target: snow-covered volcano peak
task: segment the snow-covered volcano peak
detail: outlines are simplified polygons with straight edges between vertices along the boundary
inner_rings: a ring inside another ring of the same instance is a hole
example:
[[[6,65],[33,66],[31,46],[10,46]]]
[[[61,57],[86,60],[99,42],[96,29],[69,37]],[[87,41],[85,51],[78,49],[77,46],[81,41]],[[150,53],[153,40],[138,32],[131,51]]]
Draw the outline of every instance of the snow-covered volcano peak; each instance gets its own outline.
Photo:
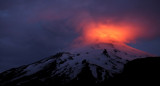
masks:
[[[141,58],[150,56],[154,56],[150,54],[137,49],[131,47],[125,44],[121,43],[100,43],[98,44],[82,45],[75,48],[71,48],[70,50],[67,50],[71,53],[81,53],[85,54],[83,53],[89,53],[90,51],[91,55],[96,55],[94,54],[99,53],[103,51],[104,49],[108,54],[109,55],[110,55],[114,57],[115,56],[117,56],[127,60],[132,60],[137,58]]]
[[[114,75],[122,72],[125,63],[131,60],[138,58],[142,58],[147,57],[152,55],[149,54],[144,52],[128,46],[128,45],[117,43],[102,43],[100,44],[96,44],[86,45],[80,46],[76,48],[71,48],[69,49],[64,52],[57,53],[56,55],[49,57],[34,63],[9,70],[4,72],[0,74],[0,85],[4,85],[8,86],[8,82],[10,86],[10,84],[17,85],[32,83],[38,83],[33,81],[37,81],[41,83],[56,85],[55,84],[59,85],[69,83],[73,83],[79,81],[87,80],[91,80],[91,82],[98,83],[103,82],[109,78],[114,76]],[[7,81],[5,81],[6,79],[7,78]],[[9,76],[11,77],[7,77],[8,76]]]

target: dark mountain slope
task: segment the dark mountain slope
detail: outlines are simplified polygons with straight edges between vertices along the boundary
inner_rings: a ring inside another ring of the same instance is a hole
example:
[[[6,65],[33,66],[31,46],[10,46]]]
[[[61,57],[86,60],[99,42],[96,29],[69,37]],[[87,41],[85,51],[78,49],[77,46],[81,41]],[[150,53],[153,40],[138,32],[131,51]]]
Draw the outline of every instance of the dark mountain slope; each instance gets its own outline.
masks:
[[[124,69],[122,73],[113,78],[108,82],[113,83],[118,83],[122,85],[127,85],[127,83],[134,84],[138,84],[136,85],[143,84],[150,84],[154,85],[152,84],[160,85],[160,57],[150,57],[146,58],[142,58],[131,61],[128,62],[128,63],[124,65]]]

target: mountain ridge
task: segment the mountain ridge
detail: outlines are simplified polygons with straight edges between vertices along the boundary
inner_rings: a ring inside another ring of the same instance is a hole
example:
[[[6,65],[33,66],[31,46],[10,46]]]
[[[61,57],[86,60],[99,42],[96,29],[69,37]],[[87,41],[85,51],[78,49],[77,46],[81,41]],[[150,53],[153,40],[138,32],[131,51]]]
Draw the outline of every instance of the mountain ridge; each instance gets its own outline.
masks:
[[[101,83],[108,80],[109,78],[113,77],[117,74],[121,73],[123,70],[124,64],[134,59],[147,57],[151,55],[139,50],[135,49],[123,44],[107,43],[109,44],[102,44],[86,46],[80,46],[80,48],[72,49],[68,50],[68,52],[62,52],[58,53],[55,55],[41,60],[31,64],[22,66],[18,68],[14,68],[10,70],[4,72],[0,74],[0,81],[2,86],[5,85],[5,86],[9,85],[11,86],[18,85],[22,86],[28,84],[41,83],[47,86],[51,84],[61,85],[68,84],[72,84],[76,82],[79,83],[86,83],[86,79],[89,82],[88,80],[91,80],[91,84],[95,83],[96,84]]]

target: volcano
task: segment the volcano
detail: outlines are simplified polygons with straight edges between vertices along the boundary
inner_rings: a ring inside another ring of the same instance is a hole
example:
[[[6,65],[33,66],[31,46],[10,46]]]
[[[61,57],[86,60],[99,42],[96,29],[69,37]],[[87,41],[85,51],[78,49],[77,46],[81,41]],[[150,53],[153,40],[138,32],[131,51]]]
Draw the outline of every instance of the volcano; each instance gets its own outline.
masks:
[[[129,46],[125,44],[119,43],[98,43],[100,44],[95,44],[80,46],[76,48],[70,48],[68,49],[64,52],[60,52],[52,56],[43,59],[34,63],[28,65],[24,65],[17,68],[13,68],[9,70],[5,71],[0,74],[0,86],[30,86],[35,85],[39,86],[64,85],[86,85],[84,84],[97,85],[105,82],[107,83],[109,79],[122,72],[125,64],[129,61],[139,58],[151,57],[152,55],[142,51],[136,49]]]

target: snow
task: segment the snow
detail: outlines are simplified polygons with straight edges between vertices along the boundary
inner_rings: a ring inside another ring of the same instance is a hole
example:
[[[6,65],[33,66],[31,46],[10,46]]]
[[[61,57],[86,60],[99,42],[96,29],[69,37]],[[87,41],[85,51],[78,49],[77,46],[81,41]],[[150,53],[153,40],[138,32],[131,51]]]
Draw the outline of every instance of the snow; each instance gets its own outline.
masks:
[[[109,76],[112,77],[114,74],[119,73],[123,70],[124,65],[127,61],[128,60],[132,60],[138,58],[143,58],[149,56],[153,56],[149,54],[139,50],[135,49],[124,44],[112,43],[105,44],[101,43],[103,44],[97,44],[91,45],[81,46],[77,48],[71,49],[64,53],[60,58],[56,59],[57,64],[56,71],[55,69],[52,73],[52,77],[56,76],[56,75],[60,76],[64,74],[68,76],[70,79],[74,79],[81,71],[84,66],[85,65],[81,62],[85,60],[89,63],[89,67],[91,71],[93,76],[96,78],[98,77],[97,68],[98,67],[102,68],[102,76],[101,74],[102,81],[106,78],[106,74],[108,74],[109,72]],[[39,63],[35,63],[28,66],[24,71],[26,71],[26,74],[22,76],[27,76],[35,73],[41,70],[47,65],[56,60],[51,58],[52,59],[45,59],[43,60]],[[104,49],[106,49],[109,56],[107,56],[104,54],[103,53]],[[22,77],[21,75],[19,78]],[[107,70],[107,73],[106,72]]]
[[[103,71],[102,72],[102,82],[105,78],[106,73]]]
[[[43,62],[45,63],[38,64],[34,64],[30,65],[25,69],[23,70],[26,71],[28,72],[26,73],[25,76],[33,74],[43,69],[43,67],[44,67],[48,64],[54,61],[52,60],[54,59],[50,59],[50,60]]]
[[[143,58],[149,56],[153,56],[149,54],[144,52],[130,47],[124,44],[118,44],[115,43],[111,44],[99,44],[83,46],[77,47],[79,48],[69,50],[68,52],[70,52],[73,58],[73,60],[71,61],[69,61],[62,65],[58,68],[63,70],[64,64],[66,67],[66,64],[71,68],[73,69],[73,75],[74,77],[79,73],[81,68],[82,68],[82,65],[77,66],[74,64],[78,63],[81,64],[80,62],[84,60],[91,64],[95,64],[95,65],[103,68],[108,71],[109,71],[110,76],[112,76],[112,74],[121,72],[125,63],[128,62],[125,60],[132,60],[138,58]],[[90,70],[91,70],[94,77],[97,78],[97,74],[96,67],[94,66],[90,66]],[[110,57],[110,58],[107,57],[103,54],[102,53],[104,49],[106,49]],[[69,57],[67,56],[69,55],[64,55],[61,59]],[[103,79],[104,79],[105,73],[102,74]],[[116,52],[113,50],[116,50],[120,52]],[[118,57],[122,59],[120,59],[116,58]],[[79,54],[77,57],[76,54]],[[114,67],[115,69],[112,68]],[[57,71],[60,72],[62,71]],[[73,78],[72,76],[71,78]],[[119,62],[121,63],[118,63]],[[75,67],[72,67],[73,66]],[[79,70],[76,70],[77,69]]]
[[[91,66],[90,64],[90,70],[92,70],[92,75],[96,78],[97,78],[97,74],[96,67],[95,66]]]
[[[63,74],[70,75],[68,76],[72,79],[76,77],[83,67],[82,61],[85,60],[90,64],[90,70],[92,71],[92,75],[96,78],[98,77],[97,74],[97,69],[95,68],[99,67],[103,68],[103,69],[108,71],[108,72],[111,77],[116,73],[120,73],[123,69],[124,64],[128,61],[126,60],[131,60],[142,57],[151,56],[150,54],[144,52],[130,47],[124,44],[118,44],[115,43],[111,44],[98,44],[86,46],[81,46],[75,49],[68,50],[69,53],[64,53],[62,57],[61,57],[59,61],[67,61],[62,64],[59,64],[57,67],[56,73],[54,70],[53,73],[55,75],[59,75]],[[103,54],[104,49],[106,49],[110,57],[107,57],[107,56]],[[105,78],[106,72],[103,71],[102,74],[102,80],[106,79]],[[74,58],[72,60],[68,60],[69,56],[70,57]],[[117,52],[114,51],[117,50]],[[75,65],[76,64],[78,65]]]
[[[80,61],[76,61],[79,59],[74,60],[65,61],[69,59],[68,58],[73,56],[74,55],[70,54],[65,53],[65,55],[64,53],[60,59],[58,59],[57,65],[58,63],[57,68],[54,72],[53,70],[53,76],[56,75],[60,75],[64,74],[69,75],[69,73],[71,78],[72,77],[76,77],[77,73],[81,72],[79,70],[81,69],[81,65],[80,64],[76,65],[75,64]],[[62,63],[64,64],[58,64],[62,61],[64,61],[66,62]],[[72,72],[72,73],[71,75],[70,72]],[[74,72],[71,71],[73,71],[74,69]]]

